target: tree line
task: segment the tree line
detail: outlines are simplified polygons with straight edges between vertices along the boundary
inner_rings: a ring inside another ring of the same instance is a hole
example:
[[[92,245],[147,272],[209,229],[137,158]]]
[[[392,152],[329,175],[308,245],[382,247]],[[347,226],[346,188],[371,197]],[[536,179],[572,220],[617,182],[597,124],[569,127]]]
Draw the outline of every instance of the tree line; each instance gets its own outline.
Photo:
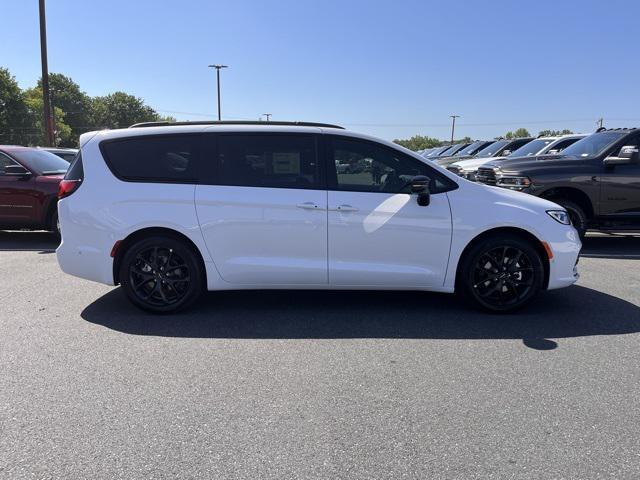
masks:
[[[140,98],[118,91],[107,95],[91,97],[81,90],[80,86],[70,78],[60,73],[51,73],[49,77],[50,93],[57,146],[76,147],[81,134],[89,131],[110,128],[123,128],[139,122],[154,121],[176,121],[171,117],[163,117]],[[40,78],[34,87],[22,90],[8,69],[0,67],[0,144],[34,145],[45,145],[46,140],[43,125],[43,106],[42,83]]]
[[[432,137],[420,135],[416,135],[408,139],[395,139],[394,142],[411,150],[415,151],[447,145],[451,142],[448,140],[444,141]],[[510,139],[522,137],[531,137],[530,132],[525,128],[519,128],[515,130],[506,132],[503,136],[494,138],[495,140],[504,139]],[[539,131],[538,136],[557,136],[561,135],[572,134],[573,132],[567,129],[559,130],[547,130]],[[471,143],[473,140],[469,137],[465,137],[454,141],[454,143]]]

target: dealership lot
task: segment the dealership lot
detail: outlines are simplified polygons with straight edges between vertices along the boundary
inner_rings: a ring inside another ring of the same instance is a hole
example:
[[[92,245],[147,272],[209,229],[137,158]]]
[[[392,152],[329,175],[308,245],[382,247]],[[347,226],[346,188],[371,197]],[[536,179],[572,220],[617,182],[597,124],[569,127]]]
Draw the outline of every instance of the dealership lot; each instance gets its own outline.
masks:
[[[1,309],[0,334],[0,478],[397,478],[637,478],[640,474],[640,352],[640,236],[588,236],[580,263],[581,279],[575,287],[546,293],[518,315],[500,316],[482,314],[461,305],[454,296],[424,293],[362,292],[212,292],[189,312],[161,317],[144,314],[132,307],[116,289],[63,275],[55,261],[55,237],[43,232],[0,232]]]

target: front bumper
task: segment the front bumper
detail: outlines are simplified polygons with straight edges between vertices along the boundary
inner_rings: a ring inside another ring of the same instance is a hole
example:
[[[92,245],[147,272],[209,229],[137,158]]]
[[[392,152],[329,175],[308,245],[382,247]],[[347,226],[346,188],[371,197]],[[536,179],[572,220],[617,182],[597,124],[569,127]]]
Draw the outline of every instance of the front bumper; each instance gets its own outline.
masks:
[[[559,238],[550,239],[546,239],[553,253],[553,258],[549,260],[549,276],[548,289],[551,290],[569,286],[576,282],[579,278],[578,265],[579,257],[582,246],[577,231],[572,227],[560,230],[564,233],[557,236]]]

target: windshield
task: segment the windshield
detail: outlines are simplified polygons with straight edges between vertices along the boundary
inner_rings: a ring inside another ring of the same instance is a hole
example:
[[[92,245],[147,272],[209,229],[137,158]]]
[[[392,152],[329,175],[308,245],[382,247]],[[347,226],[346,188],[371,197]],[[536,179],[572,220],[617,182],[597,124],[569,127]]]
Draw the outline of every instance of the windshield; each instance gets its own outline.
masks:
[[[427,156],[431,157],[432,156],[436,156],[443,151],[449,147],[437,147],[437,148],[431,151]]]
[[[491,157],[495,155],[500,150],[511,142],[511,140],[500,140],[502,141],[497,141],[480,151],[477,155],[477,157]]]
[[[538,153],[544,148],[556,139],[537,139],[527,143],[510,154],[509,156],[514,157],[520,157],[536,155]]]
[[[448,146],[448,147],[442,150],[438,156],[446,156],[448,152],[455,148],[455,146]]]
[[[487,142],[483,141],[477,141],[475,142],[474,142],[470,145],[456,153],[455,156],[464,156],[473,155],[477,150],[479,148]]]
[[[445,157],[449,155],[453,155],[456,151],[457,152],[460,147],[460,144],[458,143],[454,144],[456,145],[452,145],[443,152],[442,153],[443,156]]]
[[[582,158],[588,158],[597,156],[603,152],[614,143],[629,132],[613,131],[604,131],[606,132],[595,133],[576,142],[565,149],[561,154],[565,156],[572,156]]]
[[[34,149],[22,149],[11,151],[12,155],[26,166],[31,169],[43,175],[65,174],[69,166],[69,163],[56,155],[46,151]]]

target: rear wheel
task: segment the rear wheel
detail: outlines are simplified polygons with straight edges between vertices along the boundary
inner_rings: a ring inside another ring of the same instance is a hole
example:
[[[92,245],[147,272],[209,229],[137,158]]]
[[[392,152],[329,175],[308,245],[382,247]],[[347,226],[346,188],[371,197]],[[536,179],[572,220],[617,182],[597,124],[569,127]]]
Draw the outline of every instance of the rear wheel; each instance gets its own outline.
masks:
[[[120,266],[119,277],[122,287],[130,301],[140,308],[155,313],[170,313],[186,308],[196,301],[203,290],[203,273],[201,263],[192,248],[180,239],[167,236],[154,236],[139,241],[130,246],[124,254]]]
[[[464,257],[458,281],[458,289],[477,306],[490,311],[504,313],[514,311],[524,306],[536,296],[543,286],[544,272],[541,256],[530,242],[515,235],[496,235],[480,241],[467,252]]]
[[[582,240],[585,236],[587,228],[587,217],[584,211],[580,206],[573,202],[562,198],[552,199],[550,200],[554,202],[566,209],[569,216],[572,224],[577,231]]]

